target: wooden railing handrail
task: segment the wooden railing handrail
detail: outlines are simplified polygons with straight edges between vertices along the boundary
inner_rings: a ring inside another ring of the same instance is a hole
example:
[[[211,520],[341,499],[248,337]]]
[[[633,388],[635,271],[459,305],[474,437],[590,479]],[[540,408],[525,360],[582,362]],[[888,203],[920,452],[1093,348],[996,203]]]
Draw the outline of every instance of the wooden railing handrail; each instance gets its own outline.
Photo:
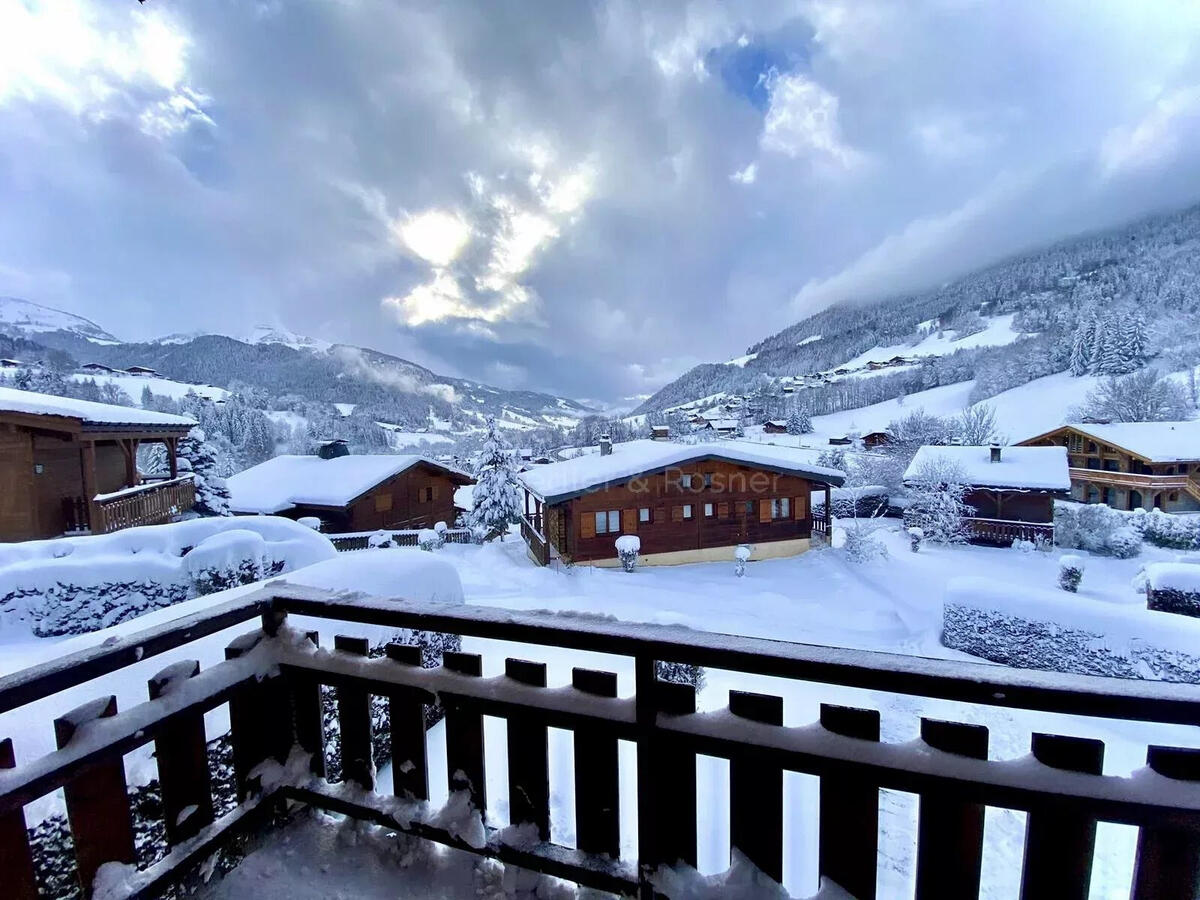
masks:
[[[102,505],[147,492],[167,489],[173,486],[193,481],[194,474],[189,472],[180,474],[176,477],[163,480],[147,481],[141,484],[125,488],[105,494],[98,494],[93,499],[98,503]]]

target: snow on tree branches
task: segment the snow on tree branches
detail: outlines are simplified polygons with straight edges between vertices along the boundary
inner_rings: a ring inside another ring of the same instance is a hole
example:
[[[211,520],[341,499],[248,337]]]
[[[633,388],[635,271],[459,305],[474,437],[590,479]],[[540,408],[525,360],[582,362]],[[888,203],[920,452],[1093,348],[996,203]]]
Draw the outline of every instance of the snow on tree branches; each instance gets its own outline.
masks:
[[[517,486],[516,471],[512,451],[498,429],[494,417],[488,416],[486,424],[487,434],[474,474],[477,482],[473,491],[473,507],[468,518],[468,526],[486,531],[486,539],[502,536],[507,530],[509,524],[520,516],[521,510]]]
[[[178,447],[178,468],[181,473],[192,472],[195,494],[194,512],[204,516],[230,516],[230,494],[224,479],[217,474],[217,459],[208,443],[203,428],[195,427],[180,441]]]
[[[974,509],[964,501],[967,490],[964,473],[958,464],[942,457],[934,457],[924,462],[908,483],[910,503],[904,514],[905,526],[921,529],[923,539],[938,543],[964,543],[968,536],[967,518],[974,513]]]

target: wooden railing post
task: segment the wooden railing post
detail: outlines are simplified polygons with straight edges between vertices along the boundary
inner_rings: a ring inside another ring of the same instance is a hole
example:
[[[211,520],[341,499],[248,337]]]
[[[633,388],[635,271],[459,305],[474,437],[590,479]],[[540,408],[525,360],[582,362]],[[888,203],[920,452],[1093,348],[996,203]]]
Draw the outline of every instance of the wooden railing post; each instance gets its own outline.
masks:
[[[879,791],[877,786],[857,778],[823,776],[820,783],[819,820],[819,872],[858,900],[873,900],[876,895]],[[820,726],[835,734],[866,741],[878,742],[880,737],[879,711],[824,704],[820,705]]]
[[[982,805],[961,801],[948,791],[922,794],[919,800],[916,900],[956,900],[979,897],[985,809]],[[921,740],[933,749],[974,759],[987,759],[989,733],[987,727],[921,718]]]
[[[420,700],[400,693],[388,695],[392,758],[393,793],[399,797],[408,797],[418,800],[428,800],[429,794],[425,717],[425,706]],[[422,667],[422,648],[418,645],[390,643],[386,647],[386,656],[397,664],[417,668]]]
[[[20,808],[0,815],[0,880],[3,884],[4,895],[11,900],[40,900],[24,814]],[[11,739],[0,740],[0,770],[15,768],[15,757]]]
[[[604,733],[600,728],[581,727],[575,729],[573,735],[575,764],[574,773],[576,816],[576,845],[585,852],[604,854],[616,859],[620,854],[619,808],[619,760],[617,739]],[[617,697],[617,677],[615,673],[573,668],[572,684],[575,689],[591,695],[612,698]]]
[[[766,875],[781,884],[783,880],[783,769],[779,766],[766,763],[751,754],[730,760],[730,832],[731,854],[735,848]],[[730,690],[728,711],[735,716],[755,722],[778,726],[783,725],[783,697]]]
[[[338,717],[340,731],[342,780],[356,782],[363,790],[372,791],[375,784],[375,769],[373,759],[370,695],[364,688],[343,684],[336,688]],[[366,638],[335,635],[334,645],[335,651],[366,658],[369,647]]]
[[[487,809],[483,720],[482,713],[453,699],[444,700],[445,709],[448,783],[450,792],[468,791],[474,806],[483,815]],[[460,675],[478,678],[482,676],[482,660],[480,655],[446,650],[443,654],[443,667]]]
[[[296,745],[310,755],[310,771],[315,777],[324,778],[326,773],[324,721],[320,683],[313,677],[293,672],[287,677],[287,688],[292,717],[292,724]],[[310,630],[306,635],[307,639],[315,647],[319,646],[319,632]]]
[[[657,854],[656,865],[674,866],[681,862],[695,868],[697,860],[697,843],[696,754],[676,738],[659,730],[652,741],[650,757],[650,777],[656,785],[656,801],[653,812]],[[656,712],[667,717],[695,714],[695,689],[692,685],[655,680],[653,695]]]
[[[1063,811],[1051,808],[1041,808],[1028,813],[1021,890],[1021,900],[1083,900],[1089,895],[1097,823],[1094,818],[1071,810]],[[1097,740],[1038,733],[1033,733],[1031,745],[1033,756],[1044,765],[1063,770],[1098,775],[1102,773],[1104,744]]]
[[[249,776],[253,769],[269,758],[285,763],[294,743],[293,720],[288,688],[284,676],[275,675],[241,685],[229,699],[230,733],[237,800],[244,800],[254,789]],[[236,637],[225,649],[225,660],[237,660],[255,648],[264,635],[261,630]]]
[[[1193,900],[1200,895],[1200,832],[1181,828],[1144,826],[1140,829],[1132,891],[1133,900]],[[1158,775],[1189,782],[1200,782],[1200,750],[1150,746],[1147,750],[1147,766]]]
[[[91,897],[93,880],[100,866],[109,862],[136,864],[136,856],[133,827],[123,760],[119,757],[91,764],[63,786],[69,824],[74,842],[80,884],[85,897]],[[71,743],[80,728],[98,719],[116,716],[117,704],[115,696],[108,696],[79,707],[53,722],[57,747],[62,750]]]
[[[548,727],[524,714],[515,712],[507,718],[507,749],[510,822],[516,826],[528,822],[536,825],[540,839],[548,842],[550,835],[548,741]],[[508,657],[506,661],[505,673],[507,677],[521,684],[542,688],[546,686],[546,665]]]
[[[654,893],[649,878],[662,862],[658,830],[659,806],[658,787],[654,777],[654,766],[657,712],[655,659],[639,655],[635,659],[635,712],[639,736],[637,742],[637,794],[639,900],[652,900]]]
[[[197,711],[175,718],[156,739],[155,748],[168,844],[173,846],[193,836],[214,820],[214,811],[207,757],[206,737],[203,712]],[[163,669],[148,682],[149,699],[160,699],[183,682],[199,674],[200,666],[198,660],[183,660]]]

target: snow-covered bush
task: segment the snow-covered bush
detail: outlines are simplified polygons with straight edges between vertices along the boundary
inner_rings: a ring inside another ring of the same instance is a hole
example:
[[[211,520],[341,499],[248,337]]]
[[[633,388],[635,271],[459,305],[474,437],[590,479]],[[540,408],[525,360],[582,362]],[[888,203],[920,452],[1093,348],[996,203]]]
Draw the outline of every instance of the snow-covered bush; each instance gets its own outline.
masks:
[[[1011,549],[1023,553],[1030,553],[1037,549],[1036,543],[1031,540],[1017,538],[1012,541]]]
[[[1155,545],[1172,549],[1189,550],[1200,550],[1200,516],[1194,515],[1168,514],[1156,509],[1139,517],[1143,536],[1146,541]]]
[[[282,565],[267,564],[266,542],[258,533],[245,529],[232,529],[207,537],[183,556],[183,566],[194,586],[196,595],[205,595],[243,584],[248,584],[282,571]]]
[[[922,528],[915,526],[906,528],[909,539],[911,552],[915,553],[919,552],[920,547],[924,537],[924,532]]]
[[[615,546],[618,557],[625,572],[631,572],[635,571],[640,551],[640,538],[635,535],[621,535],[615,541]]]
[[[736,547],[734,552],[735,560],[735,574],[738,578],[744,576],[746,564],[752,554],[753,550],[752,545],[742,544]]]
[[[707,680],[703,667],[691,664],[655,660],[655,673],[657,678],[662,681],[683,684],[691,684],[699,694]]]
[[[1147,598],[1147,609],[1180,614],[1200,618],[1200,565],[1192,563],[1153,563],[1146,566],[1143,571]]]
[[[394,546],[393,540],[393,536],[390,532],[383,530],[379,530],[369,536],[367,543],[369,549],[386,549]]]
[[[320,531],[322,523],[319,517],[311,516],[305,516],[297,519],[298,523],[315,531]]]
[[[856,563],[863,563],[887,557],[887,549],[874,533],[874,528],[857,522],[842,530],[845,536],[843,548],[847,556]]]
[[[1141,553],[1142,545],[1142,537],[1132,526],[1125,526],[1112,531],[1105,540],[1105,549],[1112,556],[1119,559],[1126,559],[1134,557]]]
[[[433,529],[426,528],[419,531],[417,537],[417,545],[422,550],[431,552],[441,548],[445,541],[444,536]]]
[[[1055,542],[1060,548],[1081,549],[1105,555],[1125,554],[1121,558],[1137,555],[1141,547],[1140,530],[1142,523],[1150,517],[1143,513],[1128,513],[1115,510],[1104,504],[1085,504],[1056,502],[1054,506]]]
[[[858,486],[831,489],[832,513],[835,518],[873,518],[885,515],[889,506],[889,489],[883,485],[866,484]],[[813,501],[814,511],[824,511],[824,494],[814,494]]]
[[[475,524],[468,527],[472,543],[477,544],[483,544],[487,539],[489,532],[488,526]]]
[[[433,530],[444,538],[449,529],[446,522],[442,521],[439,521],[435,523]]]
[[[974,513],[974,508],[965,502],[967,490],[963,469],[956,463],[943,457],[936,456],[924,461],[908,484],[909,503],[904,512],[905,526],[922,528],[924,539],[938,543],[964,543],[968,536],[966,519]]]
[[[1064,591],[1075,593],[1082,579],[1086,563],[1082,557],[1072,554],[1064,554],[1059,560],[1058,584]]]

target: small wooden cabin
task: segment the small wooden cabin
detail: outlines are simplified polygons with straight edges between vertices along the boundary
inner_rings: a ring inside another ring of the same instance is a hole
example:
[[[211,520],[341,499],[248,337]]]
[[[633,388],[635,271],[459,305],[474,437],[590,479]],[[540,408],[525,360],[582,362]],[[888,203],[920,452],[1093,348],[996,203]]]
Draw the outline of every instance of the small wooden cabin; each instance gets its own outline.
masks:
[[[441,520],[453,526],[458,512],[454,502],[455,489],[474,480],[464,473],[424,457],[412,455],[325,455],[291,455],[277,456],[230,477],[227,481],[231,496],[231,510],[242,515],[273,514],[295,519],[311,516],[322,520],[322,530],[332,534],[431,527]]]
[[[179,476],[176,461],[177,442],[196,424],[191,419],[152,411],[72,399],[0,387],[0,542],[58,537],[66,533],[105,533],[132,526],[164,523],[189,510],[195,501],[191,475]],[[146,482],[136,468],[137,447],[148,441],[165,444],[171,472],[167,478]]]
[[[891,441],[891,437],[886,431],[875,431],[862,435],[861,440],[864,449],[869,450],[876,449],[882,446],[888,445]]]
[[[763,428],[764,434],[787,434],[787,424],[786,420],[778,419],[764,421]]]
[[[616,565],[615,538],[625,534],[639,536],[643,564],[671,564],[733,559],[733,548],[741,544],[753,545],[752,559],[795,555],[808,549],[814,528],[811,491],[843,484],[843,473],[807,463],[807,457],[790,448],[732,442],[687,445],[641,440],[609,445],[609,451],[586,455],[520,474],[525,493],[525,515],[521,528],[534,560],[544,565],[554,558],[600,566]],[[816,529],[823,532],[826,522],[822,517]]]

